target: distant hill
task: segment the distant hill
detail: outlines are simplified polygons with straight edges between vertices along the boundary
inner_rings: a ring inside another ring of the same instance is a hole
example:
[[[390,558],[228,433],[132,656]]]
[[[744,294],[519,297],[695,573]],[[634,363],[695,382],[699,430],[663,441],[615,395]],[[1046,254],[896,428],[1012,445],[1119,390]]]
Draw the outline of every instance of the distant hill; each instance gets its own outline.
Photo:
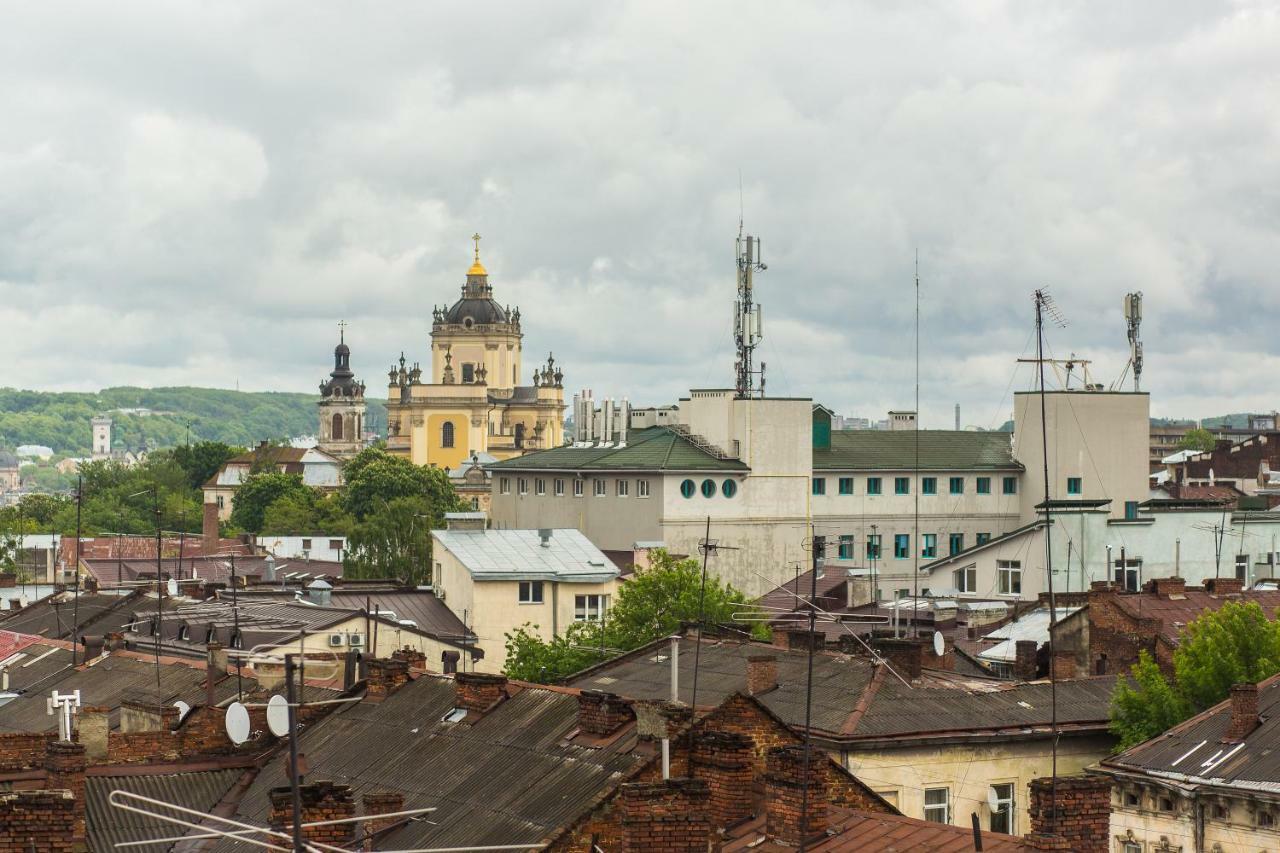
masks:
[[[26,444],[47,445],[60,455],[88,455],[91,448],[91,417],[108,413],[113,419],[113,442],[115,449],[136,449],[173,446],[186,442],[188,421],[191,440],[214,440],[247,447],[261,440],[316,434],[318,423],[316,394],[265,392],[247,392],[191,387],[154,388],[116,387],[95,393],[45,392],[0,388],[0,449]],[[368,400],[367,428],[385,433],[386,411],[381,401]]]

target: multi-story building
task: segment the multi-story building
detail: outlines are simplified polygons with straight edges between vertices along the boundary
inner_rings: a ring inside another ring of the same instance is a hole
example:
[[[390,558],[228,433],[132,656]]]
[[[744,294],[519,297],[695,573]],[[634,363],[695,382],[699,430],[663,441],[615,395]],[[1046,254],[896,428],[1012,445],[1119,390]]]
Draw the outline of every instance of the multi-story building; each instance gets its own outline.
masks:
[[[563,439],[563,374],[552,356],[532,373],[532,384],[521,386],[523,334],[520,311],[499,304],[479,256],[477,234],[475,258],[467,273],[460,298],[450,306],[434,308],[431,335],[431,361],[427,377],[416,362],[409,366],[403,354],[389,372],[388,401],[388,450],[419,464],[454,469],[476,452],[504,459],[532,450],[559,446]]]
[[[318,450],[340,459],[348,459],[364,448],[365,384],[357,380],[350,366],[350,348],[345,343],[345,330],[341,330],[339,344],[334,351],[334,368],[328,379],[320,383]]]

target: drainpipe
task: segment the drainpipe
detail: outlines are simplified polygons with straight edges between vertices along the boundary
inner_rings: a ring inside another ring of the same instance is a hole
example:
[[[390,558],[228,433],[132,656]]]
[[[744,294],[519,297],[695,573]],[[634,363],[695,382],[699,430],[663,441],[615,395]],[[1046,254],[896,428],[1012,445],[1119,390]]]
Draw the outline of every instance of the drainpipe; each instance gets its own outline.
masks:
[[[551,581],[552,601],[552,628],[553,638],[558,635],[558,582]]]

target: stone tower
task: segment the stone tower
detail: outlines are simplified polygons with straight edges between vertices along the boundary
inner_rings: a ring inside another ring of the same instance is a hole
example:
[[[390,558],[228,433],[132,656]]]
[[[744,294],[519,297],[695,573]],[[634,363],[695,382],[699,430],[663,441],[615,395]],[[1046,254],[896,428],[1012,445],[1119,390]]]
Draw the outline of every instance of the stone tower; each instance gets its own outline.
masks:
[[[92,432],[92,461],[110,459],[112,454],[112,420],[109,416],[102,415],[91,418]]]
[[[318,449],[344,460],[355,455],[364,447],[365,387],[364,383],[357,381],[349,365],[350,349],[345,343],[344,324],[340,324],[340,342],[334,351],[334,367],[328,380],[320,383]]]

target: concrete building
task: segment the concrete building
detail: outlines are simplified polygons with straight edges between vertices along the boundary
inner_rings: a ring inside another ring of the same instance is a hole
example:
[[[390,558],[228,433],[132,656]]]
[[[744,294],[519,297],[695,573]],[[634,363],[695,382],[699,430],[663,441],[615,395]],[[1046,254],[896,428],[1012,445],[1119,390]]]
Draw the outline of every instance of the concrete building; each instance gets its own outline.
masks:
[[[620,570],[576,529],[504,530],[486,529],[483,513],[450,513],[448,529],[432,531],[435,592],[454,614],[462,618],[486,654],[476,667],[485,672],[501,672],[505,662],[505,635],[527,624],[535,634],[549,640],[575,621],[594,621],[604,618],[616,592]]]
[[[20,464],[18,457],[6,451],[0,450],[0,496],[18,492],[21,487]]]
[[[321,490],[332,491],[341,486],[341,463],[339,459],[317,448],[307,449],[269,445],[265,440],[258,447],[230,459],[203,485],[204,505],[216,505],[218,518],[225,521],[231,517],[235,492],[253,470],[262,468],[300,475],[305,485]]]
[[[416,464],[456,469],[474,452],[486,452],[502,460],[532,449],[558,447],[563,441],[563,373],[550,354],[544,366],[534,368],[531,385],[521,385],[523,332],[519,307],[511,310],[498,303],[479,255],[479,235],[475,235],[475,259],[467,274],[460,298],[451,306],[434,308],[431,336],[431,362],[425,382],[417,362],[408,367],[404,354],[389,372],[388,401],[388,451],[405,456]]]
[[[255,538],[255,546],[262,551],[272,555],[278,560],[313,560],[342,563],[346,548],[346,536],[306,536],[260,535]]]
[[[345,343],[345,329],[340,331],[340,342],[334,351],[334,367],[328,379],[320,383],[319,420],[318,440],[316,446],[319,450],[338,459],[348,459],[364,448],[365,420],[366,406],[364,397],[366,385],[356,379],[350,365],[350,349]]]

